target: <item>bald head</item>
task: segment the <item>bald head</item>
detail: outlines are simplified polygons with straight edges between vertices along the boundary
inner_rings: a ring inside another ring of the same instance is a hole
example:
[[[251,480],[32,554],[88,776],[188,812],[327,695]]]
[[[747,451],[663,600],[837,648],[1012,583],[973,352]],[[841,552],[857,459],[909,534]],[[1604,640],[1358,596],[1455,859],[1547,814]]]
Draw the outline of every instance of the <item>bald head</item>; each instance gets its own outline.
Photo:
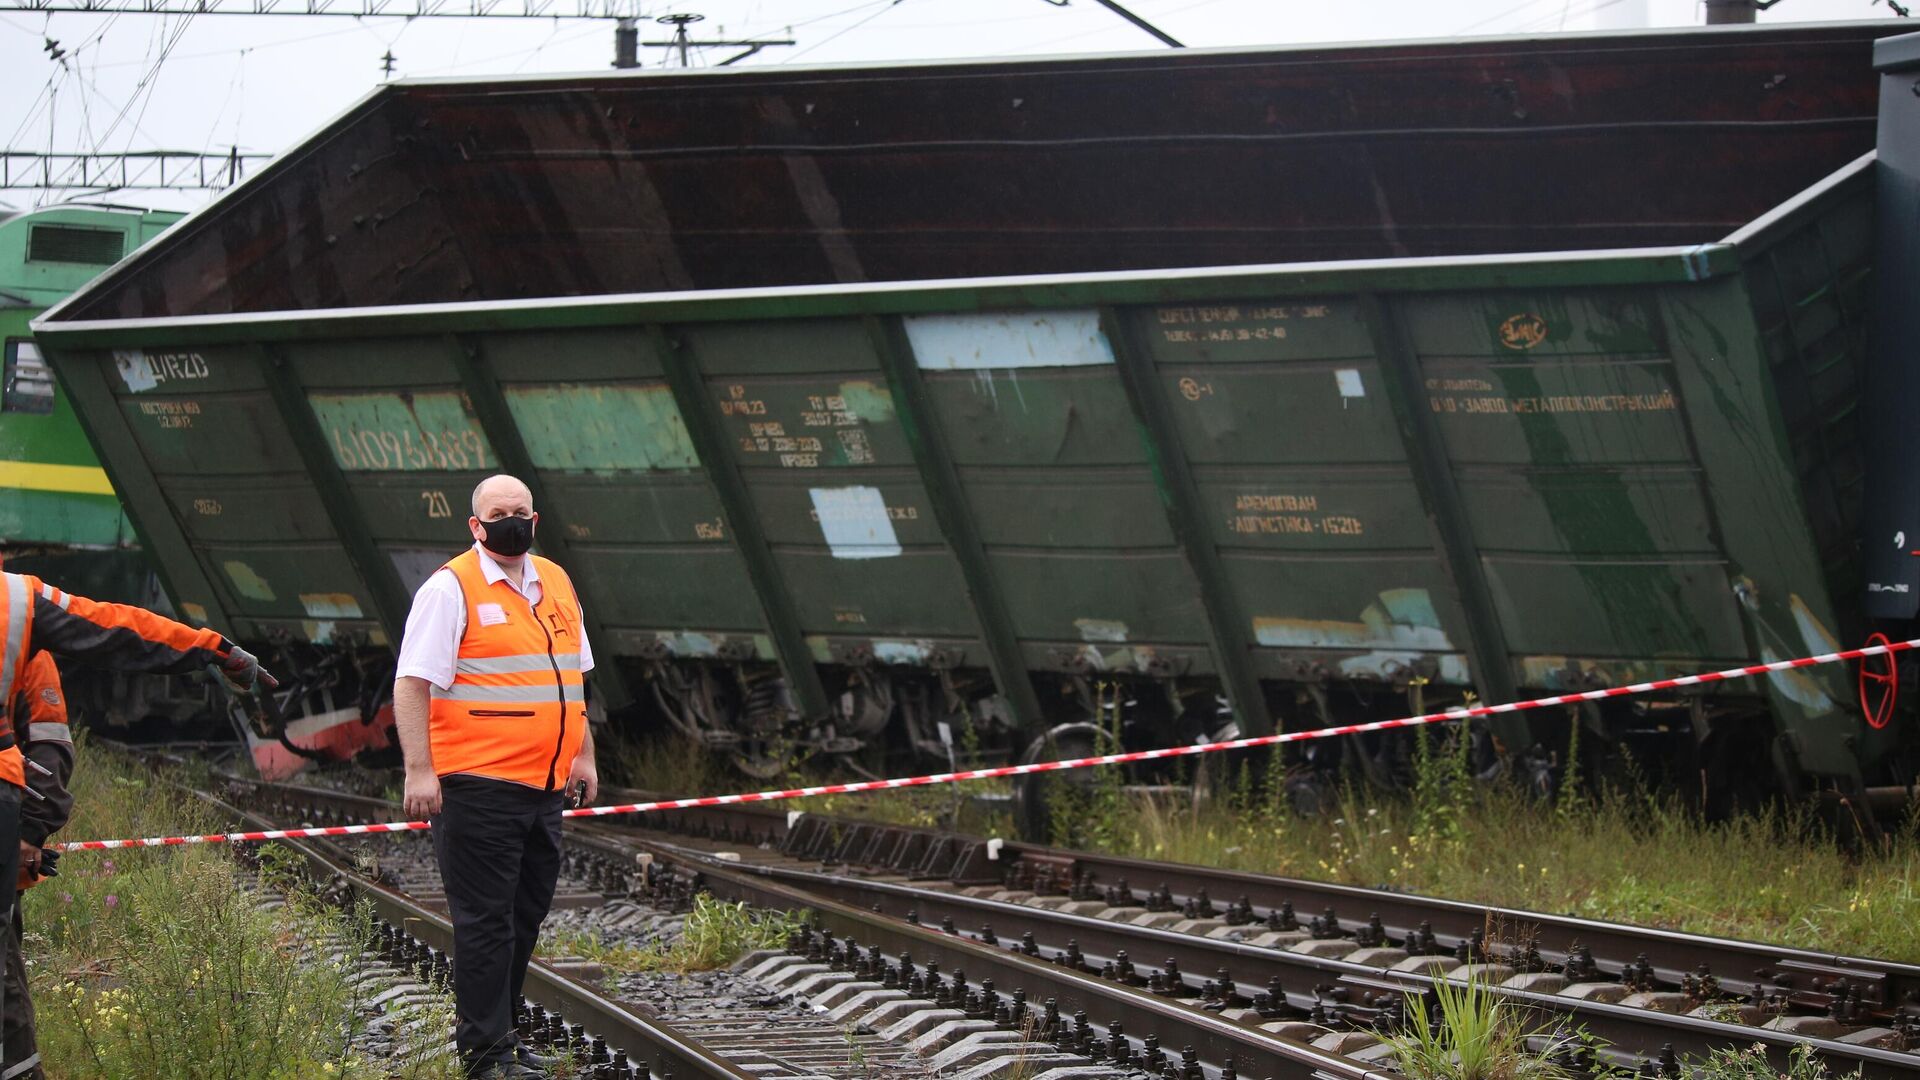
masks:
[[[530,490],[522,481],[510,475],[501,474],[487,477],[472,491],[470,533],[488,555],[511,573],[516,573],[531,542],[538,517],[534,511]]]
[[[507,474],[495,474],[481,481],[472,492],[471,507],[472,515],[482,522],[515,515],[530,516],[533,511],[531,491],[520,479]]]

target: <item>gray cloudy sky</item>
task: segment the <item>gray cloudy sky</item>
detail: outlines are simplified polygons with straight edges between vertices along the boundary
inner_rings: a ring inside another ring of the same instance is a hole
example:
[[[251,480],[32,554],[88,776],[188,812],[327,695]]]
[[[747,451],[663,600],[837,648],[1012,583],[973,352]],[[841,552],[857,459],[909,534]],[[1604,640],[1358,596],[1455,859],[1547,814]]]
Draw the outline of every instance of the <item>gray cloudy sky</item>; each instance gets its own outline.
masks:
[[[0,147],[25,150],[224,149],[276,152],[293,144],[378,84],[381,57],[391,49],[399,77],[488,75],[607,69],[612,55],[612,23],[586,20],[428,19],[204,15],[193,17],[54,15],[12,10],[17,0],[0,0]],[[1076,0],[1063,7],[1039,0],[640,0],[645,17],[694,11],[707,17],[696,29],[704,36],[797,38],[798,46],[761,52],[749,64],[870,62],[988,55],[1102,52],[1155,48],[1158,44],[1091,0]],[[1593,30],[1597,27],[1689,25],[1703,21],[1699,0],[1381,0],[1335,3],[1294,0],[1129,0],[1129,6],[1191,46],[1227,46]],[[1875,0],[1785,0],[1760,17],[1766,22],[1883,18],[1891,12]],[[121,201],[186,209],[210,198],[203,193],[119,195]],[[0,191],[0,202],[27,206],[43,196]],[[67,53],[64,67],[50,59],[42,43],[51,36]],[[739,50],[714,50],[695,59],[714,64]],[[659,66],[665,54],[656,48],[642,57],[647,67]],[[667,28],[648,24],[646,37],[663,38]]]

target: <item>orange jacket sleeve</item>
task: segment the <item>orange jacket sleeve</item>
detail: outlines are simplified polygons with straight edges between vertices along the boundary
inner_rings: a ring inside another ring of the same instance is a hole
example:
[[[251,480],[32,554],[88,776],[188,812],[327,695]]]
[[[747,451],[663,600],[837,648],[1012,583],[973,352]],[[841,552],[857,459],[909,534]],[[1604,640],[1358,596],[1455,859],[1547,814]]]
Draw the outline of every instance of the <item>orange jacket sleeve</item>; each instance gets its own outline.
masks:
[[[27,786],[41,797],[24,799],[20,812],[20,839],[39,847],[70,820],[74,801],[68,787],[75,763],[63,689],[58,669],[51,654],[38,650],[22,668],[15,690],[14,724],[24,756],[39,769],[29,765],[26,771]]]
[[[222,662],[234,646],[213,630],[195,628],[136,606],[96,602],[63,591],[29,576],[25,578],[32,590],[33,608],[28,641],[30,647],[116,669],[171,674],[184,673]]]

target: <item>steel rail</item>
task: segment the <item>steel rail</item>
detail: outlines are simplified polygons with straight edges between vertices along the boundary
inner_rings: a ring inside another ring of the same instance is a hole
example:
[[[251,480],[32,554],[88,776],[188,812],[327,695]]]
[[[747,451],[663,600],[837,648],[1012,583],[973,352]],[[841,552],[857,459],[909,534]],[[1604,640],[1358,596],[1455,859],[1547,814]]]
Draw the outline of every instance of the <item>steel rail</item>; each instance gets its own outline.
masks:
[[[657,1075],[671,1074],[679,1080],[755,1080],[755,1075],[710,1052],[699,1042],[663,1022],[644,1018],[538,960],[529,965],[524,997],[605,1039],[609,1046],[625,1050],[631,1059],[648,1061]],[[359,875],[338,845],[317,841],[279,840],[300,856],[313,880],[345,882],[354,898],[367,901],[378,917],[451,956],[453,948],[452,923],[403,894]],[[240,808],[206,791],[193,793],[225,816],[270,828],[277,827],[270,819],[256,812]]]
[[[618,841],[573,832],[571,843],[602,844],[609,853],[636,848],[695,871],[699,887],[725,900],[741,902],[762,909],[811,912],[814,926],[865,950],[875,948],[890,956],[909,955],[917,962],[936,961],[943,972],[963,973],[970,982],[990,978],[999,994],[1024,991],[1029,1002],[1055,1001],[1063,1015],[1086,1012],[1090,1024],[1106,1039],[1117,1021],[1131,1039],[1156,1034],[1164,1048],[1192,1047],[1205,1065],[1276,1080],[1402,1080],[1394,1074],[1372,1069],[1350,1059],[1139,990],[963,937],[949,934],[862,909],[814,891],[796,888],[752,869],[715,860],[693,859],[673,846]]]
[[[1213,1071],[1229,1066],[1244,1075],[1283,1080],[1400,1080],[1393,1074],[1371,1069],[1358,1062],[1138,990],[999,948],[870,912],[721,861],[690,857],[667,844],[656,847],[569,828],[569,843],[599,850],[631,865],[636,850],[644,850],[664,865],[679,866],[695,876],[700,887],[722,899],[770,910],[810,912],[816,929],[893,956],[908,954],[920,965],[934,960],[945,973],[965,973],[969,980],[991,979],[1001,995],[1022,989],[1035,1006],[1052,998],[1065,1016],[1084,1010],[1091,1026],[1106,1038],[1116,1020],[1134,1040],[1153,1033],[1174,1053],[1190,1045]],[[289,803],[300,801],[357,814],[375,805],[390,806],[383,800],[312,788],[222,777],[228,786]]]
[[[1188,975],[1205,975],[1253,963],[1263,967],[1255,980],[1233,980],[1245,998],[1268,988],[1262,981],[1280,967],[1289,1007],[1310,1008],[1327,985],[1340,989],[1338,1011],[1350,1011],[1355,995],[1363,1000],[1383,994],[1426,996],[1437,979],[1417,972],[1388,972],[1369,966],[984,898],[898,880],[879,881],[793,867],[728,861],[680,842],[647,838],[642,823],[570,822],[569,842],[625,859],[640,850],[665,863],[694,868],[701,878],[730,882],[726,896],[761,906],[795,906],[798,896],[841,905],[868,921],[887,918],[880,912],[916,912],[922,922],[951,919],[956,927],[998,923],[1010,935],[1036,928],[1035,943],[1056,951],[1074,941],[1092,967],[1114,959],[1124,949],[1140,973],[1163,970],[1148,957],[1169,957]],[[1804,1042],[1843,1074],[1857,1068],[1870,1080],[1903,1080],[1920,1073],[1920,1056],[1655,1010],[1500,988],[1501,996],[1530,1011],[1560,1015],[1616,1048],[1616,1056],[1650,1061],[1665,1045],[1684,1058],[1699,1058],[1715,1048],[1761,1044],[1772,1062],[1784,1068],[1790,1048]],[[726,833],[753,845],[791,839],[787,818],[758,809],[728,807],[679,811],[685,817],[709,822],[724,812]],[[236,781],[299,800],[335,807],[347,817],[391,808],[384,800],[298,786]],[[841,822],[851,833],[844,847],[859,847],[861,831],[934,835],[932,830]],[[1085,855],[1006,843],[998,852],[999,860]],[[914,925],[911,931],[1000,953],[1008,950],[975,942],[970,936]],[[1488,927],[1492,909],[1442,901],[1456,912],[1471,911],[1474,927]],[[1371,900],[1396,895],[1335,885],[1347,895]],[[1126,859],[1127,864],[1165,870],[1166,865]],[[1184,867],[1217,884],[1206,867]],[[1751,943],[1705,939],[1725,945],[1751,947]],[[1132,1033],[1139,1031],[1126,1016],[1118,1016]],[[1637,928],[1597,924],[1628,933]],[[794,815],[803,829],[811,816]],[[1312,975],[1303,991],[1299,973]]]
[[[1107,886],[1164,887],[1178,905],[1203,895],[1215,900],[1244,897],[1253,907],[1274,910],[1287,903],[1303,914],[1329,908],[1343,933],[1359,931],[1377,913],[1389,937],[1404,938],[1426,926],[1443,947],[1456,948],[1492,926],[1510,938],[1541,938],[1539,956],[1549,964],[1564,965],[1576,943],[1592,952],[1597,972],[1614,979],[1645,956],[1657,986],[1679,988],[1704,968],[1729,995],[1778,994],[1804,1010],[1826,1008],[1842,981],[1872,1015],[1888,1020],[1899,1010],[1920,1008],[1920,965],[1444,899],[1378,889],[971,837],[937,830],[731,805],[659,811],[632,825],[698,835],[721,835],[776,847],[791,856],[877,865],[928,875],[927,868],[902,861],[902,852],[970,852],[973,857],[964,867],[952,859],[931,873],[963,884],[1006,883],[1030,868],[1059,882],[1074,881],[1096,891]],[[356,820],[392,810],[389,803],[294,785],[286,789],[352,808],[341,820]],[[979,857],[989,843],[999,843],[998,860],[983,866]],[[651,793],[608,788],[620,797],[651,798]]]
[[[1204,893],[1218,903],[1245,897],[1257,909],[1272,910],[1290,902],[1303,917],[1332,907],[1343,931],[1359,930],[1377,912],[1391,937],[1403,938],[1426,922],[1442,945],[1453,948],[1492,925],[1513,936],[1543,935],[1542,958],[1559,965],[1575,942],[1592,949],[1599,971],[1613,978],[1646,952],[1660,984],[1675,987],[1705,964],[1727,992],[1745,994],[1757,988],[1791,990],[1794,1003],[1816,1008],[1830,1003],[1831,995],[1812,986],[1815,981],[1849,980],[1875,1009],[1920,1008],[1920,965],[1542,912],[1465,902],[1404,892],[1038,845],[1007,839],[999,851],[1006,865],[1045,865],[1101,888],[1123,882],[1136,889],[1155,889],[1164,884],[1178,904]],[[797,819],[767,808],[735,806],[681,810],[649,815],[643,827],[766,836],[790,855],[820,851],[818,839],[837,831],[910,832],[964,842],[987,840],[936,830],[833,818],[811,813]],[[616,797],[649,797],[647,793],[620,791]]]
[[[955,926],[954,932],[971,938],[984,935],[959,928],[991,926],[996,938],[1033,932],[1035,946],[1056,957],[1071,944],[1083,953],[1085,965],[1098,970],[1107,962],[1125,959],[1143,975],[1167,970],[1157,959],[1166,957],[1188,976],[1211,977],[1215,972],[1230,973],[1241,997],[1249,998],[1270,988],[1269,977],[1280,976],[1289,1007],[1310,1010],[1328,985],[1341,1004],[1391,992],[1418,997],[1431,993],[1436,982],[1462,980],[1418,972],[1384,971],[1377,967],[993,899],[895,881],[883,881],[767,863],[742,863],[738,871],[762,876],[858,908],[901,914],[912,911],[919,922]],[[1627,1056],[1651,1063],[1668,1047],[1683,1060],[1703,1060],[1711,1051],[1734,1046],[1763,1045],[1770,1061],[1785,1073],[1793,1046],[1810,1045],[1837,1075],[1858,1075],[1874,1080],[1909,1080],[1920,1072],[1920,1056],[1650,1009],[1494,986],[1488,991],[1529,1013],[1558,1015]],[[602,826],[575,826],[580,834],[628,842],[658,856],[723,865],[713,853],[674,843],[648,839]]]

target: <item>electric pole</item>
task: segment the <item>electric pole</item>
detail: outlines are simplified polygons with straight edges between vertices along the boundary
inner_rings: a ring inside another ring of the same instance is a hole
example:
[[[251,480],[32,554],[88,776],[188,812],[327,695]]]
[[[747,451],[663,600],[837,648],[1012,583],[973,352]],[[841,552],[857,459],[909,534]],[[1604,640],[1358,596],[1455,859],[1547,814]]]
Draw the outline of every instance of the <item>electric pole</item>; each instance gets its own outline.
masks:
[[[672,41],[670,47],[677,47],[680,58],[680,67],[686,68],[691,66],[690,55],[691,42],[687,27],[692,23],[704,21],[704,15],[688,13],[677,13],[656,17],[656,23],[673,26]]]
[[[1706,12],[1706,24],[1711,25],[1752,24],[1757,21],[1757,13],[1772,8],[1781,0],[1704,0]],[[1897,5],[1892,5],[1897,14],[1901,12]]]
[[[635,18],[623,17],[617,21],[615,36],[615,58],[613,64],[614,69],[634,69],[640,66],[638,55],[638,32]]]
[[[734,47],[746,50],[721,61],[717,66],[729,66],[754,55],[767,48],[791,46],[797,43],[792,39],[730,39],[696,40],[691,37],[688,26],[705,19],[704,14],[679,13],[656,17],[656,23],[673,27],[672,36],[666,41],[639,41],[636,19],[621,18],[616,27],[614,69],[632,69],[641,67],[638,50],[642,47],[667,49],[678,55],[679,68],[692,67],[692,50],[697,48]]]

